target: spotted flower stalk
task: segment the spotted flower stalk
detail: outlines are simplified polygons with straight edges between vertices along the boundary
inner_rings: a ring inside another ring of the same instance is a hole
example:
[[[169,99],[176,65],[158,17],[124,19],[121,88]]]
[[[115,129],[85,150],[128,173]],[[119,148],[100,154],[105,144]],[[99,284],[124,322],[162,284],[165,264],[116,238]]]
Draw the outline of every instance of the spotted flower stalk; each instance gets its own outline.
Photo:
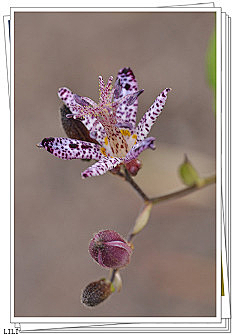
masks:
[[[138,97],[144,90],[138,90],[137,82],[131,68],[122,68],[118,73],[114,86],[112,86],[113,76],[109,77],[106,86],[101,75],[99,78],[99,102],[95,103],[91,98],[79,96],[73,93],[69,89],[64,87],[59,89],[58,96],[70,111],[67,115],[67,118],[79,119],[86,127],[95,143],[85,141],[76,139],[55,137],[44,138],[38,145],[57,157],[67,160],[76,159],[95,159],[97,162],[82,172],[82,178],[101,175],[110,170],[119,169],[123,164],[132,175],[136,175],[141,166],[138,156],[146,149],[155,149],[155,137],[147,137],[153,125],[160,114],[166,102],[167,94],[171,89],[167,88],[160,94],[136,126],[136,116],[138,105]]]

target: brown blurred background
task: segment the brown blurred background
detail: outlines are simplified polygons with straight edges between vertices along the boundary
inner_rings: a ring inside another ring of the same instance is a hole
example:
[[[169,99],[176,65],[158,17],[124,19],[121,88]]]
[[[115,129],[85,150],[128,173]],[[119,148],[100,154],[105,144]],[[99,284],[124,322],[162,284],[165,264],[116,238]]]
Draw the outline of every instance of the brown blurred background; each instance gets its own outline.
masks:
[[[62,161],[35,146],[45,137],[65,135],[60,123],[58,111],[60,104],[57,94],[58,87],[66,86],[78,94],[98,99],[98,75],[115,76],[121,67],[130,66],[134,72],[140,88],[145,90],[139,100],[138,121],[163,88],[169,87],[173,89],[168,98],[164,111],[151,131],[151,135],[157,137],[157,151],[144,151],[140,157],[144,166],[135,179],[148,195],[155,196],[182,188],[177,170],[186,153],[201,175],[206,176],[215,172],[215,121],[212,109],[213,96],[207,84],[205,62],[207,47],[215,25],[215,13],[28,13],[15,14],[15,316],[63,316],[68,317],[91,316],[215,316],[215,185],[183,198],[163,203],[153,209],[149,224],[134,241],[135,249],[130,265],[122,271],[123,289],[95,309],[86,309],[80,302],[81,290],[90,282],[105,276],[108,272],[93,262],[88,253],[88,244],[94,233],[104,229],[114,229],[124,236],[128,233],[140,209],[142,201],[132,188],[120,179],[109,174],[82,180],[80,173],[93,162],[73,161]]]

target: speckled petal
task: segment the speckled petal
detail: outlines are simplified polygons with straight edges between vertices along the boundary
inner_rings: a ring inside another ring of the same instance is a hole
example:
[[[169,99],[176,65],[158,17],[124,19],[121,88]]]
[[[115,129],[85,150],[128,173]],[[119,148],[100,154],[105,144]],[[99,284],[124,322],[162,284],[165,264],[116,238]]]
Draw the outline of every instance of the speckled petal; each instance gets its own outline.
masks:
[[[68,108],[70,104],[75,102],[78,103],[76,99],[75,101],[74,95],[71,91],[71,90],[65,87],[63,87],[58,90],[58,97],[65,103]]]
[[[95,117],[85,116],[84,117],[81,121],[86,127],[90,132],[90,136],[93,138],[102,145],[104,144],[104,138],[106,137],[106,133],[101,123],[97,121],[97,120]]]
[[[97,160],[101,159],[103,155],[100,150],[100,145],[88,142],[67,138],[49,137],[51,138],[44,138],[38,146],[43,147],[49,152],[55,156],[62,159],[66,160],[77,159],[81,158],[82,159],[93,159]]]
[[[142,141],[147,136],[151,129],[151,128],[159,116],[166,102],[167,98],[167,93],[171,90],[170,88],[166,88],[156,99],[154,102],[148,110],[143,116],[138,125],[136,129],[137,137],[137,141]]]
[[[82,111],[83,107],[87,106],[90,104],[94,106],[97,104],[90,99],[90,98],[78,96],[78,95],[73,93],[72,91],[65,87],[59,89],[58,94],[59,97],[69,109],[73,115],[76,115],[81,114],[82,118],[81,121],[91,133],[90,132],[90,136],[93,138],[102,145],[103,145],[106,134],[103,127],[97,120],[93,115],[86,115]]]
[[[116,158],[107,157],[103,156],[100,160],[93,165],[87,169],[81,174],[82,178],[86,178],[88,177],[101,175],[114,168],[119,164],[120,164],[124,161],[122,159],[118,158],[114,157]]]
[[[63,87],[58,90],[58,95],[59,97],[63,102],[70,110],[72,114],[78,117],[82,117],[84,116],[83,107],[88,106],[83,103],[82,97],[80,97],[75,94],[69,89],[65,87]]]
[[[117,88],[114,93],[113,100],[115,102],[117,101],[128,94],[134,93],[138,91],[138,87],[137,82],[133,73],[131,69],[129,68],[122,68],[118,73],[118,75],[116,81],[116,86],[120,85],[121,87],[122,88]],[[138,105],[138,98],[134,103],[133,105],[129,106],[127,106],[127,101],[125,101],[119,105],[119,106],[116,112],[117,121],[118,123],[127,124],[131,124],[132,129],[135,128],[136,122],[136,116]]]
[[[143,151],[149,148],[150,148],[153,150],[155,149],[155,145],[154,143],[155,139],[154,137],[151,137],[147,138],[133,146],[131,150],[128,153],[125,158],[125,162],[128,162],[132,160],[137,158],[141,153]]]

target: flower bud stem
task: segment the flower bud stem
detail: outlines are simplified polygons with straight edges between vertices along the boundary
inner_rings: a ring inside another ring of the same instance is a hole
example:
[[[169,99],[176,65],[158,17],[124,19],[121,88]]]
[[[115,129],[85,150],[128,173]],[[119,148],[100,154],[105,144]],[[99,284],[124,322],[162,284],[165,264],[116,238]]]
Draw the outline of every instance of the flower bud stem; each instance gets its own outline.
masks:
[[[110,280],[110,281],[112,284],[115,278],[115,275],[118,270],[119,269],[113,269]]]
[[[135,182],[131,176],[126,168],[124,168],[125,174],[125,180],[130,183],[133,188],[138,192],[143,199],[145,201],[149,201],[149,198],[148,197],[142,190]]]
[[[139,186],[135,183],[133,179],[130,175],[126,168],[124,168],[124,170],[125,174],[121,172],[118,173],[118,175],[126,180],[140,195],[143,199],[146,204],[146,206],[149,204],[155,204],[168,200],[179,198],[184,196],[201,189],[205,187],[215,183],[216,181],[216,175],[200,179],[199,183],[185,188],[175,192],[169,193],[168,194],[152,198],[147,197],[146,195]],[[130,235],[129,233],[127,237],[127,242],[131,242],[131,241],[135,236],[138,233],[134,233],[132,228]],[[120,270],[114,268],[111,274],[110,281],[112,284],[115,279],[116,272]],[[137,232],[139,233],[142,229],[141,229]]]

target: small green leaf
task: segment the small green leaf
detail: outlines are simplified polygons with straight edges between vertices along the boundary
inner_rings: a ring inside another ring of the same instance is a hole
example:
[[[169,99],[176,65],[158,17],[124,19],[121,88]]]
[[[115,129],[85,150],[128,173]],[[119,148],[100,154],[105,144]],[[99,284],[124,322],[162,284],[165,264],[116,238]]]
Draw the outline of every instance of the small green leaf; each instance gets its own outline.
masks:
[[[116,289],[119,293],[122,287],[122,279],[120,274],[118,270],[115,274],[114,283],[114,290],[116,287]]]
[[[113,283],[111,283],[111,291],[112,293],[115,292],[115,285],[114,287]]]
[[[132,235],[135,235],[141,231],[146,225],[150,216],[151,211],[153,204],[151,203],[147,203],[137,218],[136,221],[135,225],[133,229]]]
[[[188,155],[185,155],[185,159],[183,165],[182,163],[179,169],[179,174],[182,181],[185,185],[189,186],[198,185],[198,184],[200,181],[200,179],[197,172],[189,160],[187,156]]]
[[[216,111],[216,31],[214,31],[213,35],[212,35],[210,40],[209,43],[206,56],[206,68],[207,78],[209,85],[212,89],[214,94],[214,111]]]
[[[210,86],[213,90],[215,93],[216,89],[216,31],[214,31],[213,35],[212,35],[208,46],[206,62],[207,64],[207,73],[208,81]]]

